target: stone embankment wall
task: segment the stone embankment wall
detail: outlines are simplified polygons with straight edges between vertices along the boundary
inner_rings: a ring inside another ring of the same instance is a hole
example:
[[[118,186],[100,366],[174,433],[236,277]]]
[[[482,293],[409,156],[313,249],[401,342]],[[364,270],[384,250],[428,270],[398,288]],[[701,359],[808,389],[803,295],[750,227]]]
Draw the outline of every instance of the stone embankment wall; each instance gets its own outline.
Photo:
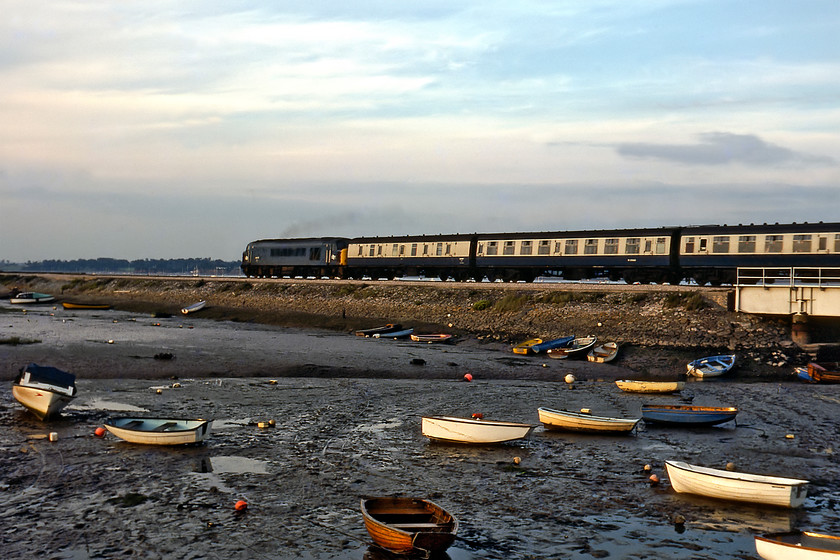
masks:
[[[181,307],[205,299],[208,303],[202,317],[290,326],[347,330],[376,326],[388,322],[414,326],[419,332],[448,332],[493,342],[510,343],[534,337],[549,339],[570,334],[585,335],[590,334],[625,345],[691,350],[698,354],[737,351],[743,361],[778,367],[804,362],[808,358],[791,340],[789,318],[770,318],[730,312],[725,308],[725,294],[669,286],[607,291],[584,285],[563,285],[493,286],[484,284],[452,285],[431,282],[426,285],[366,282],[327,282],[308,280],[263,281],[212,279],[171,279],[46,275],[30,276],[7,274],[0,276],[5,292],[14,289],[53,293],[59,300],[105,302],[121,308],[145,312],[178,313]]]

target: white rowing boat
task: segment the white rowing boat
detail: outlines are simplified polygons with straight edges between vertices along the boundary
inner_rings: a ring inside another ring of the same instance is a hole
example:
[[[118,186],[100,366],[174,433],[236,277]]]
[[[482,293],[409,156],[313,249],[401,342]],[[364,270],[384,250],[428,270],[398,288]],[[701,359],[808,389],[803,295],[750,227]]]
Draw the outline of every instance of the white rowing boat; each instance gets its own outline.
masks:
[[[212,421],[199,419],[152,418],[134,417],[124,417],[109,420],[104,425],[107,430],[116,436],[128,442],[135,443],[157,445],[177,445],[202,442],[210,434]]]
[[[535,429],[534,425],[522,423],[486,420],[473,418],[464,418],[445,416],[423,416],[422,421],[422,434],[432,440],[454,443],[488,444],[501,443],[527,437]]]
[[[538,411],[539,419],[544,425],[546,429],[579,432],[604,433],[630,433],[636,426],[641,419],[627,419],[595,416],[587,412],[572,412],[540,407]]]
[[[21,369],[12,386],[13,397],[22,405],[33,413],[41,420],[48,420],[54,417],[75,398],[77,390],[75,386],[75,376],[53,367],[39,365],[32,363]]]
[[[840,537],[804,531],[793,531],[791,532],[767,534],[762,536],[755,536],[756,551],[764,560],[840,560]]]
[[[715,469],[698,466],[679,461],[665,461],[666,470],[672,487],[678,493],[688,493],[721,499],[748,502],[792,508],[801,506],[805,499],[809,482],[805,480],[762,475]]]
[[[185,307],[181,309],[182,314],[186,315],[192,313],[199,311],[206,306],[206,301],[200,301]]]

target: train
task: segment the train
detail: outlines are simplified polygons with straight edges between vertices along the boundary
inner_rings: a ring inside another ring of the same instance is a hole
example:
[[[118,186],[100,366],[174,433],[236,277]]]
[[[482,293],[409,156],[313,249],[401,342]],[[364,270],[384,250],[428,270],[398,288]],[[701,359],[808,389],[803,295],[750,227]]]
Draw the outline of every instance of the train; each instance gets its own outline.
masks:
[[[532,281],[541,277],[554,277],[568,280],[601,279],[631,283],[675,283],[693,281],[700,285],[734,283],[738,268],[746,267],[771,269],[840,267],[840,222],[780,224],[699,225],[654,228],[533,232],[418,235],[375,237],[323,237],[257,240],[248,244],[242,256],[241,271],[248,277],[371,278],[425,277],[459,281]]]

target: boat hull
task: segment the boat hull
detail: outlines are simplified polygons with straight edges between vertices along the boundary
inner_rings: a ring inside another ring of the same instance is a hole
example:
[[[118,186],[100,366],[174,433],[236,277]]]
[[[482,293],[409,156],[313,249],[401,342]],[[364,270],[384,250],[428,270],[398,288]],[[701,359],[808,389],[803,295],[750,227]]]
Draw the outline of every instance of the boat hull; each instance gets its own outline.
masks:
[[[118,418],[107,421],[104,425],[107,430],[124,441],[132,443],[151,445],[181,445],[201,442],[209,436],[211,429],[212,421],[206,420],[194,420],[159,418]]]
[[[450,443],[483,444],[491,444],[502,443],[527,437],[533,431],[534,426],[529,424],[440,416],[422,417],[422,434],[432,440]]]
[[[529,349],[534,353],[541,353],[556,348],[562,348],[571,344],[574,340],[576,336],[572,335],[570,336],[566,336],[532,345]]]
[[[535,339],[530,339],[516,345],[512,349],[513,353],[524,355],[528,354],[533,353],[532,347],[540,344],[544,341],[539,338],[533,338]]]
[[[690,426],[710,426],[720,424],[734,419],[739,411],[734,407],[709,407],[674,405],[643,405],[641,409],[643,419],[647,422],[675,425]]]
[[[55,297],[52,295],[34,292],[24,292],[18,294],[10,299],[10,303],[15,304],[26,304],[49,303],[55,301]]]
[[[617,380],[615,382],[618,388],[625,392],[640,393],[673,393],[681,390],[685,387],[685,382],[679,381],[648,381],[626,380]]]
[[[364,329],[355,331],[356,336],[366,337],[370,337],[376,334],[384,335],[387,333],[394,332],[402,330],[402,326],[399,324],[385,324],[387,325],[372,328],[368,329]]]
[[[578,358],[585,357],[597,342],[597,338],[593,336],[588,337],[576,338],[568,345],[561,348],[553,348],[547,351],[549,357],[557,359]]]
[[[557,410],[541,407],[538,411],[540,422],[544,423],[545,429],[562,431],[596,433],[629,433],[638,425],[639,419],[625,419],[595,416],[588,414]]]
[[[677,461],[666,461],[665,465],[672,488],[679,493],[687,493],[719,499],[746,502],[790,508],[802,506],[807,493],[808,481],[804,480],[751,474],[700,467]]]
[[[458,522],[455,517],[433,502],[424,499],[387,497],[361,499],[361,506],[365,527],[372,540],[377,546],[397,554],[408,555],[423,555],[440,554],[450,547],[454,541],[458,530]]]
[[[48,420],[60,414],[61,410],[69,404],[75,397],[42,388],[28,387],[16,384],[12,388],[12,392],[15,399],[22,405],[33,413],[41,420]]]
[[[73,310],[107,310],[111,308],[111,304],[91,304],[85,303],[63,302],[62,305],[64,309]]]
[[[756,552],[765,560],[837,560],[840,556],[840,537],[809,532],[794,531],[792,532],[769,534],[755,537]]]
[[[186,315],[192,313],[199,311],[206,306],[206,301],[201,301],[188,306],[181,309],[182,314]]]
[[[453,336],[449,334],[411,334],[410,337],[411,340],[416,342],[437,343],[448,342]]]
[[[408,338],[414,332],[414,328],[403,329],[403,330],[387,332],[388,333],[376,333],[372,335],[372,338],[393,338],[391,339]]]

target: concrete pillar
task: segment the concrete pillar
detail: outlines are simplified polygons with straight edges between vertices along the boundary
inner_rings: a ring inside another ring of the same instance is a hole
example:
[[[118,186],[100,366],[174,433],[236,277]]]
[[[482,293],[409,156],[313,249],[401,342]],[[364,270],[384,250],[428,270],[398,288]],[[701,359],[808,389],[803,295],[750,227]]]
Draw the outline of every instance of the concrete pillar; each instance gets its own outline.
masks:
[[[801,346],[810,344],[811,340],[811,336],[808,313],[795,313],[792,317],[791,339],[795,343]]]

